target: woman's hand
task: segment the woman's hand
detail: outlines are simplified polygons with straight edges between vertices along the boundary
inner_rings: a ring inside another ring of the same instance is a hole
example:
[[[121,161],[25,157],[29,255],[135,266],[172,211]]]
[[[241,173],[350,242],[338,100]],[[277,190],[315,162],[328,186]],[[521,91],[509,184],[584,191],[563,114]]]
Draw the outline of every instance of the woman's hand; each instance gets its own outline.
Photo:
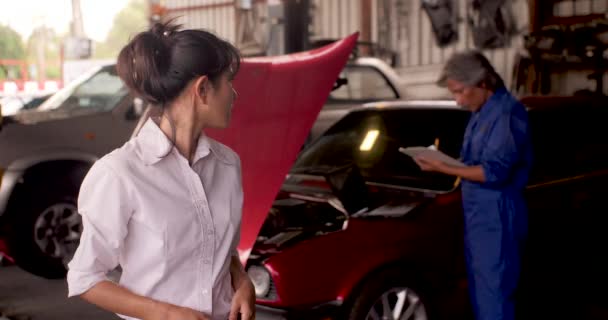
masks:
[[[481,165],[467,166],[457,167],[449,165],[439,160],[435,160],[422,157],[414,157],[414,161],[420,166],[421,170],[426,171],[432,171],[454,176],[460,177],[467,180],[483,183],[486,181],[485,173],[483,168]]]
[[[155,308],[155,310],[147,317],[143,320],[208,320],[211,318],[201,312],[188,308],[165,303],[160,303],[159,308]]]
[[[233,297],[230,315],[229,320],[238,320],[238,315],[240,312],[240,320],[255,320],[255,290],[250,278],[246,276],[242,277]]]

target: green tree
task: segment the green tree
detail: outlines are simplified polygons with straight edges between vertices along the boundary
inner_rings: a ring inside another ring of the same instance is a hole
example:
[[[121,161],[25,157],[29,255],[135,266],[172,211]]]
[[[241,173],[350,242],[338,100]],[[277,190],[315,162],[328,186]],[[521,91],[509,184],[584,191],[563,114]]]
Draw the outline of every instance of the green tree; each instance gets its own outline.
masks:
[[[93,57],[99,59],[116,58],[121,48],[126,45],[132,36],[148,27],[148,18],[147,1],[143,0],[130,0],[126,6],[113,18],[113,25],[104,41],[95,43]]]
[[[30,77],[39,79],[44,78],[51,79],[55,79],[59,78],[60,70],[60,58],[61,44],[64,37],[57,35],[54,29],[45,26],[41,26],[34,29],[27,41],[27,58],[30,65],[35,66],[36,74],[30,74]],[[43,70],[43,75],[39,72]]]
[[[25,58],[25,50],[23,42],[21,36],[14,30],[8,26],[0,25],[0,59],[12,59],[21,60]],[[7,72],[18,74],[19,70],[15,67],[7,66],[0,66],[0,79],[6,79],[8,75]]]

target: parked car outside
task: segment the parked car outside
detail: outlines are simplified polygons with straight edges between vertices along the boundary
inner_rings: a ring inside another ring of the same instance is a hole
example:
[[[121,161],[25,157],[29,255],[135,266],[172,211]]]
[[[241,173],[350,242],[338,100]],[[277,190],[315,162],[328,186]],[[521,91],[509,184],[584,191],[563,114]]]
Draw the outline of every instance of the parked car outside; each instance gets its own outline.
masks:
[[[30,100],[26,102],[23,106],[21,110],[32,110],[37,108],[45,101],[50,97],[53,95],[51,94],[45,94],[43,95],[34,97]]]
[[[36,108],[49,97],[53,94],[45,93],[43,94],[16,94],[12,95],[0,96],[0,103],[3,107],[2,111],[4,116],[9,116],[25,110],[31,110]]]
[[[300,155],[278,195],[253,248],[247,267],[256,288],[259,319],[470,319],[463,248],[463,217],[458,180],[453,177],[421,171],[412,159],[398,151],[399,147],[433,145],[437,140],[439,150],[458,159],[464,130],[471,113],[457,107],[453,101],[399,101],[369,104],[350,113],[335,124]],[[528,106],[535,154],[534,169],[526,191],[530,212],[530,231],[520,290],[517,297],[519,319],[561,318],[602,319],[585,313],[591,305],[607,310],[608,258],[599,252],[605,251],[608,204],[604,195],[608,181],[608,147],[603,123],[608,117],[608,98],[530,97],[521,100]]]
[[[37,109],[21,112],[4,118],[0,134],[0,237],[5,239],[9,252],[19,266],[32,273],[49,278],[56,278],[65,276],[65,265],[70,259],[77,246],[81,230],[81,220],[76,208],[76,199],[81,182],[93,162],[100,157],[121,145],[129,138],[144,107],[131,97],[116,73],[113,65],[105,65],[92,70],[47,99]]]

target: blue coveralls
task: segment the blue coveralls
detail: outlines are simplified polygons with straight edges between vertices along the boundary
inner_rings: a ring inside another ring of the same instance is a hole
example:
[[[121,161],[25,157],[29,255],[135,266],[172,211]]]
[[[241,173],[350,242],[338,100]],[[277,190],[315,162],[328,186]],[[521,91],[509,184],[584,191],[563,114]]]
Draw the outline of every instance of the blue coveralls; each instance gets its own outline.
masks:
[[[514,294],[520,274],[520,258],[522,245],[527,233],[527,207],[522,193],[527,182],[532,160],[532,152],[529,134],[527,111],[505,88],[497,90],[480,109],[472,114],[465,133],[461,156],[464,163],[471,166],[482,165],[486,181],[483,183],[463,180],[461,185],[465,224],[465,251],[471,300],[477,320],[514,320]]]

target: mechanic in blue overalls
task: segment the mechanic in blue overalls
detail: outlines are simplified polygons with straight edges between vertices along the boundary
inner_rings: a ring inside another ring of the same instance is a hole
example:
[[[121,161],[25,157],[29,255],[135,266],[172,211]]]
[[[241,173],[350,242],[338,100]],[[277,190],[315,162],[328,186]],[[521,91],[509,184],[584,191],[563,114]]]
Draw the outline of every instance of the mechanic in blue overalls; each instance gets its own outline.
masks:
[[[451,166],[440,161],[419,157],[415,159],[422,170],[439,172],[460,177],[465,221],[465,251],[471,300],[476,320],[514,320],[514,295],[520,275],[522,249],[527,233],[527,210],[523,192],[527,182],[532,160],[532,153],[526,108],[507,91],[502,80],[487,59],[478,51],[468,51],[454,54],[447,62],[437,84],[448,88],[459,105],[473,112],[464,135],[461,157],[464,167]]]

